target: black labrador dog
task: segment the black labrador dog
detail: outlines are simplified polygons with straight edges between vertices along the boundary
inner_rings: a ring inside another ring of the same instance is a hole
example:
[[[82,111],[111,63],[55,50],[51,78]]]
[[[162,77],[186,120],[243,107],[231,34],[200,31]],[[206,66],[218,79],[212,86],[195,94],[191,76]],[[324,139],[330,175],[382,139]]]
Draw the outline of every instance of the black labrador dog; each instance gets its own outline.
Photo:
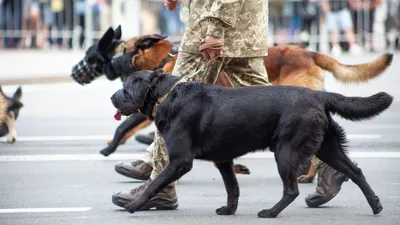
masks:
[[[348,176],[363,192],[374,214],[378,214],[383,209],[379,199],[369,185],[361,170],[350,161],[345,151],[346,136],[344,131],[332,118],[330,113],[336,113],[349,120],[362,120],[371,118],[381,113],[391,105],[393,98],[386,93],[382,92],[369,97],[348,97],[335,93],[325,92],[292,86],[259,86],[236,88],[230,88],[194,82],[180,82],[180,78],[169,74],[163,75],[163,70],[135,72],[123,81],[123,88],[112,95],[111,100],[118,114],[129,115],[136,112],[140,112],[155,122],[157,128],[165,140],[169,158],[169,163],[159,176],[152,181],[139,199],[126,205],[126,210],[132,213],[140,209],[153,197],[166,186],[191,170],[194,159],[198,159],[214,161],[222,176],[227,194],[227,205],[215,210],[220,215],[233,215],[238,207],[239,187],[233,168],[233,159],[251,152],[269,148],[274,154],[280,176],[284,186],[283,198],[272,208],[260,211],[257,216],[265,218],[275,217],[299,195],[298,185],[296,176],[299,165],[308,157],[315,155],[332,167]]]

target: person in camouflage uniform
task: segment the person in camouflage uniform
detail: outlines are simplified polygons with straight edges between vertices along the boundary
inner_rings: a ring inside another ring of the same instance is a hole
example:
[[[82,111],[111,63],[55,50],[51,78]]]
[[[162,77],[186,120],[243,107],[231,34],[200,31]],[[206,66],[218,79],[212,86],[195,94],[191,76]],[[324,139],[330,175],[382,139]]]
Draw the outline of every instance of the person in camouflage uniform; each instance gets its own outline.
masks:
[[[205,83],[214,84],[221,71],[225,73],[233,87],[238,87],[254,85],[270,85],[262,57],[268,54],[268,0],[193,0],[191,1],[183,1],[182,6],[183,19],[186,26],[179,51],[178,58],[172,74],[178,76],[193,74],[208,60],[214,60],[206,69],[194,76],[191,80]],[[151,180],[158,176],[168,163],[168,157],[164,141],[156,130],[154,142],[147,148],[149,165],[153,167],[150,178],[147,182],[128,193],[117,193],[112,196],[113,203],[121,207],[141,196]],[[179,206],[175,189],[176,181],[160,192],[144,206],[143,210],[151,208],[162,209],[175,209]],[[177,0],[164,0],[167,8],[172,9]]]

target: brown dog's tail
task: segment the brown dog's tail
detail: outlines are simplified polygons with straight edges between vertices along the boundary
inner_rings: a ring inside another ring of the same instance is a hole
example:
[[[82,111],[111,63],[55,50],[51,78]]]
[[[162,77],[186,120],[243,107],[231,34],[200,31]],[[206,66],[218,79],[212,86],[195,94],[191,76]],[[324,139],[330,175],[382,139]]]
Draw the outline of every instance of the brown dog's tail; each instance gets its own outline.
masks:
[[[319,94],[323,95],[325,99],[325,107],[328,111],[332,113],[336,113],[342,117],[353,121],[364,120],[372,118],[378,115],[387,109],[392,103],[393,97],[388,94],[384,92],[380,92],[374,95],[367,97],[347,97],[337,93],[327,92],[320,92]]]
[[[340,81],[345,83],[349,83],[364,82],[376,77],[382,73],[386,69],[389,67],[393,59],[393,54],[388,53],[383,55],[375,60],[369,63],[353,65],[345,65],[341,64],[335,59],[329,56],[323,55],[324,54],[315,53],[313,57],[316,64],[323,69],[328,71],[332,73],[336,79]]]

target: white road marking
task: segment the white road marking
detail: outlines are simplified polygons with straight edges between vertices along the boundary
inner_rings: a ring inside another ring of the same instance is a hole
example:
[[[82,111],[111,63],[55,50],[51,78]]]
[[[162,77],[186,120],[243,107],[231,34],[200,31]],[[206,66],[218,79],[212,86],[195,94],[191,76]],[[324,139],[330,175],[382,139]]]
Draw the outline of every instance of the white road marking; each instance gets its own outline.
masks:
[[[92,207],[69,207],[65,208],[22,208],[4,209],[0,209],[0,214],[11,213],[37,213],[56,212],[81,212],[88,211],[92,209]]]
[[[61,141],[95,141],[102,140],[100,141],[110,140],[112,137],[112,135],[86,135],[84,136],[21,136],[17,137],[17,141],[20,142],[30,142],[51,141],[56,142]],[[382,136],[377,134],[350,134],[346,137],[350,140],[377,140],[382,138]]]
[[[106,157],[99,154],[58,154],[36,155],[4,155],[0,156],[0,162],[23,162],[30,161],[34,162],[41,161],[39,162],[48,161],[109,161],[122,160],[124,161],[136,159],[141,159],[144,157],[144,153],[116,153]],[[349,152],[350,158],[400,158],[400,152]],[[240,158],[247,159],[272,159],[274,156],[272,152],[266,151],[262,152],[250,153],[246,155]]]
[[[80,91],[87,92],[91,92],[95,90],[116,90],[122,87],[122,83],[119,79],[112,82],[108,81],[103,78],[95,81],[88,85],[82,86],[75,82],[62,83],[46,84],[42,84],[22,85],[23,93],[40,92],[61,92],[66,91],[70,92],[71,91],[75,92]],[[3,91],[7,94],[11,94],[15,92],[19,85],[8,85],[3,87],[2,86]]]

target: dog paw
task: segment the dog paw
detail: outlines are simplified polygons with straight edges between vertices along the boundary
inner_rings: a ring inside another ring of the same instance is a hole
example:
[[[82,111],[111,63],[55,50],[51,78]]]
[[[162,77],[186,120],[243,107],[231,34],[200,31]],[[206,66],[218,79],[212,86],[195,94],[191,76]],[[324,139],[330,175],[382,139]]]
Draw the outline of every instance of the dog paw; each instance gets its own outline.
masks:
[[[6,140],[7,143],[12,144],[16,142],[16,138],[14,137],[8,137]]]
[[[221,207],[217,209],[216,208],[216,213],[219,215],[234,215],[236,210],[232,208],[226,206],[222,206],[224,207]]]
[[[375,206],[373,208],[373,214],[375,214],[375,215],[380,213],[383,209],[382,204],[381,206],[380,200],[376,195],[374,198],[375,202]]]
[[[109,146],[111,144],[113,140],[111,139],[112,140],[108,140],[107,143]]]
[[[248,175],[250,174],[250,170],[245,166],[240,164],[236,164],[232,167],[234,167],[234,170],[236,174],[243,174]]]
[[[263,218],[274,218],[278,215],[276,215],[269,209],[265,209],[267,210],[262,210],[258,213],[258,217]]]
[[[106,156],[106,157],[110,155],[111,153],[105,149],[103,150],[101,150],[100,153],[101,154],[104,156]]]

